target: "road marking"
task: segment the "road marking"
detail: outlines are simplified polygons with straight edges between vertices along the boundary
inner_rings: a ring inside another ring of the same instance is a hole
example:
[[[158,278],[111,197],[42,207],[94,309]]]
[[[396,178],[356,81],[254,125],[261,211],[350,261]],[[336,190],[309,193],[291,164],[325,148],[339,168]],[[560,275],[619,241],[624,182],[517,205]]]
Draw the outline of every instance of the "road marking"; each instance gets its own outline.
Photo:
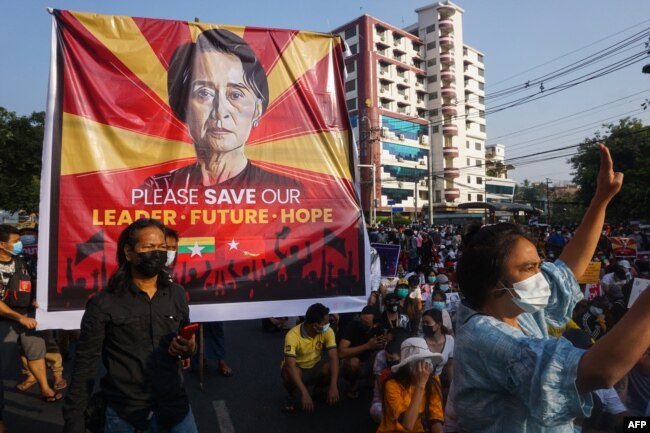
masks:
[[[217,400],[213,401],[213,405],[217,418],[220,433],[235,433],[234,427],[231,420],[228,409],[227,409],[225,400]]]

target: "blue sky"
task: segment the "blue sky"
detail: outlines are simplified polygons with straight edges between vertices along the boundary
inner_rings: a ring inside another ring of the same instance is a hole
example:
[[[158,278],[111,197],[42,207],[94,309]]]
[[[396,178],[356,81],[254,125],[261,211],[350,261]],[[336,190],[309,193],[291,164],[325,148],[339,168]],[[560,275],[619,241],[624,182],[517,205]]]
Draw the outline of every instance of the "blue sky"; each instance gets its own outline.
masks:
[[[640,105],[650,94],[650,75],[641,74],[641,65],[650,62],[650,58],[605,76],[533,102],[492,114],[489,95],[512,86],[523,87],[525,82],[547,74],[644,30],[650,29],[650,0],[615,2],[600,0],[542,1],[502,0],[457,0],[456,4],[463,8],[464,42],[485,54],[485,66],[488,143],[505,143],[508,158],[576,144],[600,129],[599,125],[632,115],[650,125],[650,109],[643,111]],[[4,2],[0,22],[0,50],[4,58],[0,73],[0,105],[21,115],[45,109],[50,52],[51,20],[46,7],[109,14],[188,20],[199,17],[202,22],[311,30],[326,32],[363,14],[368,14],[400,27],[416,22],[416,9],[432,2],[409,0],[265,0],[220,2],[203,0],[172,1],[168,0],[61,0],[57,2],[38,0],[11,0]],[[525,179],[536,181],[548,177],[556,181],[571,180],[570,167],[562,158],[517,167],[509,176],[518,181]],[[602,66],[644,49],[640,40],[618,57],[598,64]],[[549,81],[544,88],[553,87]],[[531,88],[525,95],[534,93]]]

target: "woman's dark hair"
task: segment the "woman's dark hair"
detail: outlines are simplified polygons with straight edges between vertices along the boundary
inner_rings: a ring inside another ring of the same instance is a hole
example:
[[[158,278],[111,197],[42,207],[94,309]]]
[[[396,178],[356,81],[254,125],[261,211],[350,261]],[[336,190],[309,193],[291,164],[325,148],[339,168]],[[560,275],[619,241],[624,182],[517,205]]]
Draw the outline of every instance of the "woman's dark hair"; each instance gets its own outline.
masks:
[[[534,243],[528,235],[520,226],[509,223],[500,223],[493,225],[480,227],[480,224],[473,224],[468,227],[463,237],[464,251],[457,264],[456,275],[460,290],[463,294],[468,305],[475,310],[482,307],[487,298],[489,291],[496,287],[503,278],[505,263],[510,254],[515,243],[520,239],[526,239]]]
[[[168,71],[168,88],[169,104],[176,116],[184,122],[186,121],[186,108],[191,92],[192,68],[194,58],[196,54],[204,52],[217,52],[234,55],[240,59],[244,72],[244,82],[261,102],[262,108],[260,115],[265,112],[269,102],[269,91],[267,77],[256,55],[246,41],[232,32],[221,29],[211,29],[202,32],[194,43],[183,44],[176,49],[172,57]]]
[[[133,280],[130,263],[126,258],[126,254],[124,250],[127,245],[133,250],[138,241],[138,236],[139,230],[149,227],[158,227],[165,235],[165,228],[160,220],[143,218],[132,223],[121,232],[118,240],[116,256],[118,267],[109,278],[107,291],[117,293],[122,293],[132,284]],[[167,287],[171,285],[169,276],[164,269],[159,272],[157,282],[158,287]]]
[[[436,323],[441,327],[441,330],[444,335],[449,335],[450,333],[448,329],[445,325],[444,327],[443,320],[442,311],[441,311],[437,309],[430,309],[423,312],[422,317],[428,316],[429,317]]]
[[[317,303],[310,306],[307,310],[305,316],[305,323],[308,324],[319,323],[324,320],[325,316],[329,314],[330,309],[320,303]]]

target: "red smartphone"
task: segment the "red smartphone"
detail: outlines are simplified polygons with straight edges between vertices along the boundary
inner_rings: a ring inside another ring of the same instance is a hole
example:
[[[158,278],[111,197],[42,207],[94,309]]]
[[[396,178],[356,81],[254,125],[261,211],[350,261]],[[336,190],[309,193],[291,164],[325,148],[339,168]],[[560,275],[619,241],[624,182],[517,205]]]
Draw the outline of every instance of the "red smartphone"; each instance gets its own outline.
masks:
[[[179,336],[186,340],[190,340],[195,333],[199,327],[199,323],[193,323],[195,324],[190,324],[183,327],[179,334]]]

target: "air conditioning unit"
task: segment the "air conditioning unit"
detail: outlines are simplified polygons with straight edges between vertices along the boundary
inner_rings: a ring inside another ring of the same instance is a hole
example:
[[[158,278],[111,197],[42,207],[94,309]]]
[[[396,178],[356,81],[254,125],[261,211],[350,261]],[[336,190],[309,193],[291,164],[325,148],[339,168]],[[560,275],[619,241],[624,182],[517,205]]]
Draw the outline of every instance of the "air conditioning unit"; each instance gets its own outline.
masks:
[[[419,161],[419,165],[423,165],[422,166],[426,165],[425,161]]]
[[[385,36],[382,34],[380,37],[381,42],[382,41],[385,41]]]
[[[425,144],[429,144],[429,137],[425,135],[421,135],[419,139],[420,144],[427,145]]]
[[[424,180],[420,182],[420,185],[423,186],[427,186],[427,182]]]
[[[382,70],[380,70],[380,75],[385,75],[386,73],[386,71]]]
[[[400,141],[404,141],[405,139],[405,135],[403,134],[399,134],[399,136],[398,136]]]
[[[383,137],[387,137],[389,134],[389,129],[386,127],[382,127],[381,130],[381,136]]]
[[[403,158],[399,156],[396,158],[398,162],[403,162]]]
[[[403,182],[399,181],[398,183],[398,187],[401,188],[403,187]]]
[[[403,82],[404,80],[404,83],[408,83],[408,78],[404,78]]]
[[[404,99],[408,100],[409,99],[409,95],[404,95]]]
[[[394,40],[394,46],[399,46],[400,44],[400,40],[398,39],[399,40]]]

